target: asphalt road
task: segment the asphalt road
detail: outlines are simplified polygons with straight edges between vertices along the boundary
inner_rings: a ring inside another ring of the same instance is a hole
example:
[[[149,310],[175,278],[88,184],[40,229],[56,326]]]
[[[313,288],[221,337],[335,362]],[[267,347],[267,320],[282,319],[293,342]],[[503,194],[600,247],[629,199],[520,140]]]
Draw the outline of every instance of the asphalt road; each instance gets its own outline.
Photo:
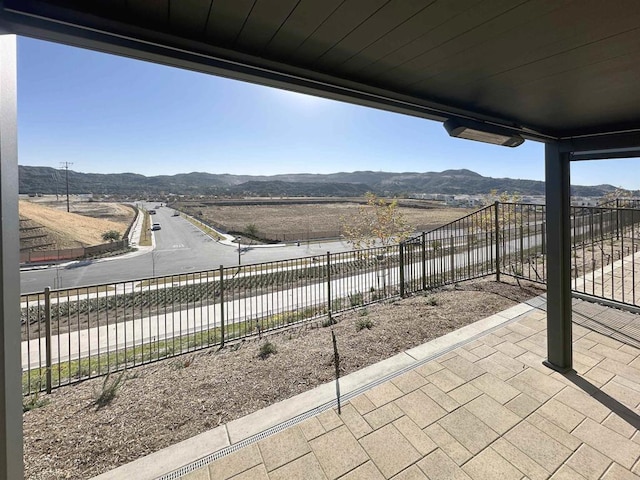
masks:
[[[161,229],[153,232],[156,247],[150,252],[130,254],[119,258],[73,262],[64,266],[52,266],[44,269],[21,272],[21,293],[41,292],[46,286],[53,288],[65,288],[100,284],[216,269],[221,265],[228,266],[238,265],[239,258],[237,247],[222,244],[212,239],[184,218],[178,216],[174,217],[172,209],[164,207],[156,209],[156,214],[151,216],[152,222],[161,224]],[[342,241],[327,242],[269,247],[243,246],[240,256],[240,261],[243,265],[310,256],[324,255],[328,250],[333,253],[350,250],[350,246]],[[156,204],[147,204],[146,208],[153,208]]]

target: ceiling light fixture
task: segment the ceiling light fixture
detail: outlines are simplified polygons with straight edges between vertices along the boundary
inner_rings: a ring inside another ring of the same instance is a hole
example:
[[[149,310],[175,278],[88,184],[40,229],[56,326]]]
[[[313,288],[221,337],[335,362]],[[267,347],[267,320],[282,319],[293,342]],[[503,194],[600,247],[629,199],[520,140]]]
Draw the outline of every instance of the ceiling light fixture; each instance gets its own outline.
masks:
[[[512,147],[516,147],[522,144],[525,140],[518,134],[514,133],[508,129],[498,126],[470,120],[453,118],[444,122],[444,126],[448,133],[452,137],[461,138],[471,140],[497,145]]]

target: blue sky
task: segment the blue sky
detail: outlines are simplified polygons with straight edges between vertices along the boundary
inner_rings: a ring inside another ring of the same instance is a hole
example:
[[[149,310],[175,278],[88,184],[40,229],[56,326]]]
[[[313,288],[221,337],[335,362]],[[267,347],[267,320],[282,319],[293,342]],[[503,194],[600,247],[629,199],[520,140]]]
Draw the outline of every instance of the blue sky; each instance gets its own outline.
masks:
[[[19,164],[60,167],[61,162],[72,162],[71,170],[94,173],[134,172],[149,176],[197,171],[240,174],[317,173],[363,170],[406,172],[467,168],[486,176],[542,180],[544,176],[543,145],[531,141],[514,149],[449,138],[440,123],[133,60],[20,37],[18,43],[18,90]],[[640,190],[640,181],[630,160],[600,162],[582,162],[572,165],[572,183],[585,185],[604,183]]]

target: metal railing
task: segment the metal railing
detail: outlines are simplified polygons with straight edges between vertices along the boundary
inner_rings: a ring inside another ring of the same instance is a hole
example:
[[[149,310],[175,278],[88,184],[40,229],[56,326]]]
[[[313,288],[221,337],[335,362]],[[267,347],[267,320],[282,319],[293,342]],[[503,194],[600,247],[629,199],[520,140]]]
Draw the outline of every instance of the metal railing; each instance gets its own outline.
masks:
[[[53,388],[181,354],[251,336],[311,320],[330,322],[332,314],[399,295],[400,273],[399,245],[236,267],[221,267],[216,270],[62,290],[53,290],[23,295],[21,301],[23,387],[25,393]]]
[[[335,314],[383,300],[490,275],[504,275],[541,283],[546,283],[545,206],[535,204],[495,203],[434,230],[417,235],[398,245],[235,267],[221,267],[215,270],[69,289],[58,289],[23,295],[21,302],[23,393],[53,388],[186,353],[310,321],[331,325]],[[635,292],[637,239],[640,235],[640,210],[593,207],[572,207],[572,260],[574,293],[635,306],[638,299]]]

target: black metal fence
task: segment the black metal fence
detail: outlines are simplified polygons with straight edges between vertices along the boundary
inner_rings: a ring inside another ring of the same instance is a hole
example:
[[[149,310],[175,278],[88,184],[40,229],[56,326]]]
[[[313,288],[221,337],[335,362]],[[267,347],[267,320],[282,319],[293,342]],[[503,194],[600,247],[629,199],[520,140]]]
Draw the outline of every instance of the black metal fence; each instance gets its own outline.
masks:
[[[216,270],[62,290],[50,290],[21,296],[23,393],[53,388],[181,354],[309,321],[330,326],[334,314],[382,300],[489,275],[505,275],[542,283],[546,282],[545,206],[533,204],[495,203],[437,229],[422,233],[398,245],[235,267],[221,267]],[[599,207],[573,207],[571,214],[573,290],[577,293],[632,305],[637,301],[635,290],[637,240],[640,235],[640,210]]]

